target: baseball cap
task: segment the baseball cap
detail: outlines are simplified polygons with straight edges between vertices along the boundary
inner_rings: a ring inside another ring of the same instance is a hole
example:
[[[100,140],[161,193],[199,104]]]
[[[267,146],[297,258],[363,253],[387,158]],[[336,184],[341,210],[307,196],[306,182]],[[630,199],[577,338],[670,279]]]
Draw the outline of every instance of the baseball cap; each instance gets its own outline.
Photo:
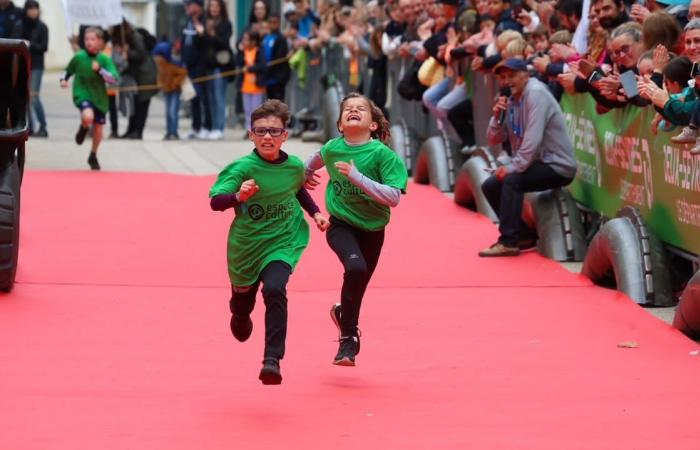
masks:
[[[505,68],[514,71],[528,71],[527,64],[523,59],[514,58],[510,58],[503,61],[496,65],[493,71],[497,74],[501,70]]]

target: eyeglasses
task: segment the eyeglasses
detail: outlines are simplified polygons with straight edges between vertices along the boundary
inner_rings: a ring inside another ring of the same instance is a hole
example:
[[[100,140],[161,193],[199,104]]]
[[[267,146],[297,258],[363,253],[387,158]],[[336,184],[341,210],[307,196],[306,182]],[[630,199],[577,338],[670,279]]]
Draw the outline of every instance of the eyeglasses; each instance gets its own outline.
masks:
[[[251,130],[256,136],[263,137],[268,133],[269,133],[271,137],[278,137],[283,134],[285,130],[284,128],[270,127],[253,127]]]

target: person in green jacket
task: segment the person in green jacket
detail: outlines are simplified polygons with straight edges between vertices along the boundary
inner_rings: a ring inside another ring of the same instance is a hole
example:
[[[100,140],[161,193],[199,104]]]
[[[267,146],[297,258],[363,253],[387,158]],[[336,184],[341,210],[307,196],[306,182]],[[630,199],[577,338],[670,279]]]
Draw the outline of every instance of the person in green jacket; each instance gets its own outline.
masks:
[[[255,147],[253,152],[233,162],[220,172],[215,183],[210,190],[211,208],[218,211],[235,208],[235,218],[228,233],[228,269],[232,290],[230,305],[232,315],[230,325],[234,337],[241,342],[246,341],[252,333],[253,325],[250,315],[254,307],[256,294],[261,283],[265,307],[265,344],[263,364],[259,377],[263,384],[280,384],[282,380],[279,362],[284,356],[287,325],[287,302],[286,285],[309,240],[309,228],[303,217],[302,207],[311,215],[321,231],[325,231],[329,224],[303,186],[305,181],[304,163],[297,157],[280,150],[289,135],[285,127],[289,117],[288,106],[279,100],[268,100],[252,112],[249,136]]]
[[[103,126],[105,122],[105,114],[109,108],[109,104],[106,85],[116,83],[118,76],[118,72],[111,59],[100,51],[104,47],[103,30],[92,27],[86,30],[84,36],[85,49],[79,51],[73,56],[60,80],[61,88],[67,88],[69,78],[74,75],[73,88],[73,101],[81,112],[81,124],[75,136],[75,140],[78,145],[82,144],[91,126],[93,127],[92,146],[88,161],[91,170],[100,170],[100,166],[96,155],[103,136]]]
[[[369,98],[357,93],[350,93],[342,100],[337,126],[342,136],[331,140],[307,160],[307,187],[312,188],[319,184],[314,172],[325,165],[330,178],[326,191],[326,207],[331,216],[326,240],[343,265],[344,273],[340,302],[331,306],[331,318],[339,330],[339,348],[332,364],[343,366],[355,366],[355,358],[360,349],[360,335],[358,327],[361,304],[367,287],[377,265],[384,241],[385,229],[390,220],[391,208],[398,205],[401,194],[405,192],[407,184],[407,169],[396,153],[384,144],[390,137],[389,124],[382,111]]]

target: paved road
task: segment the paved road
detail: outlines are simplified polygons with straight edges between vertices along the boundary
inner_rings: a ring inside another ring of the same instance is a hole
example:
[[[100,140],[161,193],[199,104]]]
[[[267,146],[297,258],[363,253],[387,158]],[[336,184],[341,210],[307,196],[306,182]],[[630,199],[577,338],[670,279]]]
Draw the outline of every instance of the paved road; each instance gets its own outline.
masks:
[[[201,175],[214,174],[231,161],[249,152],[252,148],[250,142],[243,139],[244,129],[227,129],[225,139],[220,141],[200,141],[196,140],[164,141],[165,129],[164,103],[157,96],[151,103],[146,130],[142,141],[113,139],[106,138],[99,151],[99,159],[104,171],[166,172],[180,174]],[[30,169],[66,170],[88,170],[86,161],[90,148],[89,137],[80,148],[73,140],[79,124],[79,115],[71,100],[70,89],[61,89],[59,85],[59,73],[49,73],[44,76],[41,98],[47,113],[49,139],[29,139],[26,165]],[[292,139],[283,149],[304,159],[309,154],[319,148],[319,143],[303,143],[298,139]],[[181,136],[190,130],[190,119],[182,117],[180,123]],[[124,132],[127,121],[120,116],[120,132]]]
[[[208,175],[218,173],[226,164],[250,151],[252,147],[249,141],[243,138],[245,132],[241,128],[227,129],[225,139],[220,141],[202,141],[196,140],[162,141],[165,131],[164,103],[156,96],[152,103],[143,141],[112,139],[106,138],[100,149],[99,157],[103,170],[112,171],[162,172],[193,175]],[[71,100],[70,91],[59,88],[59,73],[46,73],[43,82],[42,98],[47,114],[50,139],[29,139],[27,155],[27,169],[56,170],[88,170],[86,159],[90,148],[88,139],[80,148],[74,143],[74,135],[78,126],[78,113]],[[291,139],[284,149],[304,159],[320,146],[316,143],[305,143],[298,139]],[[671,323],[675,308],[647,308],[651,314]],[[180,124],[181,136],[189,132],[190,119],[181,118]],[[571,271],[580,272],[581,263],[563,264]],[[125,131],[126,121],[120,117],[120,131]]]

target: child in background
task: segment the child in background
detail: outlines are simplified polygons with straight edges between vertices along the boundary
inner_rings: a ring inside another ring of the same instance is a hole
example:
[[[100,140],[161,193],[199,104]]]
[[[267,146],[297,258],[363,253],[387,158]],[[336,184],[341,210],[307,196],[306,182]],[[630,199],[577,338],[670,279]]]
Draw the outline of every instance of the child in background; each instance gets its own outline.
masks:
[[[115,84],[119,75],[110,57],[100,52],[104,45],[103,32],[100,28],[89,27],[84,34],[85,49],[79,51],[73,56],[60,80],[61,88],[67,88],[69,78],[74,75],[73,90],[73,102],[81,110],[81,123],[74,139],[78,145],[82,144],[91,126],[93,127],[92,146],[88,161],[91,170],[100,170],[100,166],[96,155],[103,136],[103,126],[105,122],[105,114],[109,108],[109,102],[105,83]]]
[[[246,121],[246,129],[250,129],[251,123],[250,119],[252,111],[264,103],[266,88],[266,81],[265,74],[267,66],[264,53],[261,49],[261,39],[259,33],[252,31],[245,31],[241,41],[242,50],[237,54],[237,66],[244,69],[244,73],[238,77],[239,88],[243,98],[243,104]]]
[[[166,115],[166,134],[163,140],[179,140],[178,124],[181,88],[187,76],[187,70],[178,62],[173,59],[173,46],[167,39],[163,39],[154,47],[153,54],[158,70],[158,81],[164,95]]]
[[[329,141],[306,161],[308,187],[312,188],[320,184],[313,172],[326,165],[330,178],[326,191],[326,207],[331,216],[327,239],[329,245],[343,264],[344,272],[340,303],[333,304],[330,317],[339,329],[340,346],[332,364],[344,366],[354,366],[360,345],[358,324],[361,304],[368,284],[377,265],[384,240],[385,228],[391,217],[390,208],[397,206],[407,184],[407,169],[397,154],[384,144],[390,137],[388,122],[379,108],[366,97],[356,93],[350,93],[342,100],[337,126],[342,136]]]

